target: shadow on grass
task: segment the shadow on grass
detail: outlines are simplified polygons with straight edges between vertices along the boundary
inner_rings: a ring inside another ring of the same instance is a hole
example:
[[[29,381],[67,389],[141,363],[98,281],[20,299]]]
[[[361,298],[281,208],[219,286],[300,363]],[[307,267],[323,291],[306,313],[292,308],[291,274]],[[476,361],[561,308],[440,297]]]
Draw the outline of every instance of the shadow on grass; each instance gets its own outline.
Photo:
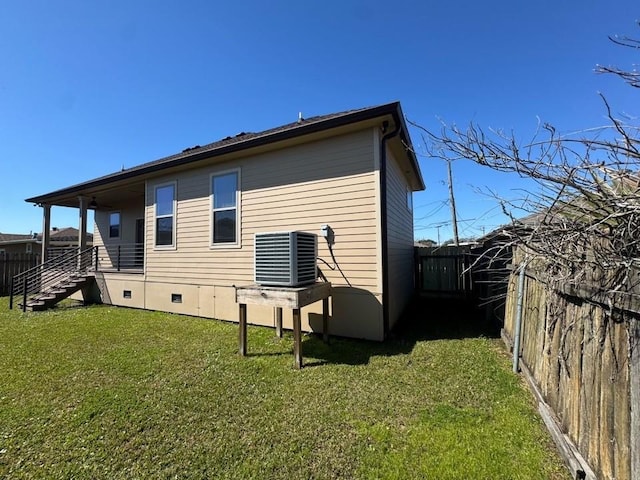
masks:
[[[418,340],[455,339],[484,337],[495,338],[499,337],[499,326],[487,319],[484,309],[478,307],[476,301],[457,298],[416,298],[412,302],[392,334],[400,338],[414,338]]]
[[[411,303],[386,341],[379,342],[331,337],[329,345],[323,343],[321,335],[307,335],[303,341],[303,356],[308,358],[304,363],[306,367],[334,364],[360,365],[369,363],[370,358],[378,356],[390,356],[411,353],[417,342],[442,339],[458,339],[484,337],[495,338],[499,336],[499,327],[485,320],[484,311],[471,302],[458,299],[415,298]]]
[[[286,356],[290,356],[291,354],[287,352],[247,352],[245,356],[248,357],[271,357]]]

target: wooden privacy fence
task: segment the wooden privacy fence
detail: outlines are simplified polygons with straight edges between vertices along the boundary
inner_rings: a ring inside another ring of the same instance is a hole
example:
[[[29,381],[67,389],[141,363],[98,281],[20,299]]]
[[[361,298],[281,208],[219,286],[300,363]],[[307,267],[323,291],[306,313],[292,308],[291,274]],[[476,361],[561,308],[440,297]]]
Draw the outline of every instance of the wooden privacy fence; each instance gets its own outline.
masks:
[[[415,249],[416,261],[416,285],[419,292],[424,295],[445,296],[468,296],[472,293],[474,286],[471,273],[468,269],[473,261],[469,247],[443,246],[445,247],[420,247]]]
[[[40,253],[0,253],[0,295],[4,296],[9,294],[10,287],[12,278],[16,275],[22,272],[34,267],[40,263]]]
[[[415,247],[415,267],[416,291],[421,297],[463,299],[472,303],[479,310],[484,311],[484,320],[489,328],[493,328],[503,324],[504,312],[504,301],[508,274],[507,265],[511,260],[510,254],[497,256],[490,251],[491,245],[461,245],[463,246]]]
[[[585,478],[590,478],[589,467],[602,479],[631,480],[640,478],[640,302],[625,301],[624,307],[598,302],[596,296],[590,295],[588,285],[572,288],[561,285],[550,288],[532,268],[525,270],[523,294],[521,298],[521,368],[542,397],[541,408],[549,408],[564,438],[570,439],[577,451],[576,457],[580,462],[584,458],[588,463]],[[509,279],[504,329],[505,342],[512,345],[515,337],[518,308],[518,254],[514,259],[514,270]]]

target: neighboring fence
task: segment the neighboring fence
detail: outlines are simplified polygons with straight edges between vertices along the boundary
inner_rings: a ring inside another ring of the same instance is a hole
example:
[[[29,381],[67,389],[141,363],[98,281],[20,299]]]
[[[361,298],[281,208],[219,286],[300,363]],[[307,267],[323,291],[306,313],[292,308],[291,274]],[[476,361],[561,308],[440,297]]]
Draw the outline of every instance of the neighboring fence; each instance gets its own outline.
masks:
[[[580,455],[586,459],[599,478],[611,480],[640,480],[640,305],[626,300],[624,308],[619,302],[612,307],[598,302],[596,296],[589,294],[589,285],[569,288],[566,284],[551,288],[538,277],[535,271],[525,269],[524,285],[522,298],[521,361],[523,371],[535,385],[557,418],[560,429],[576,446]],[[509,281],[504,329],[505,340],[512,345],[516,329],[519,257],[514,257],[514,270]]]
[[[473,245],[434,247],[415,247],[415,267],[416,289],[419,296],[435,298],[457,298],[469,301],[484,313],[484,319],[488,328],[502,326],[503,320],[508,274],[507,265],[511,260],[510,250],[496,255],[492,246],[493,245]]]
[[[474,283],[469,268],[473,261],[470,247],[466,246],[459,247],[453,246],[446,246],[442,247],[416,247],[415,251],[416,259],[416,282],[419,293],[428,296],[460,296],[467,297],[471,295],[474,289]]]
[[[38,265],[40,262],[41,257],[39,253],[0,253],[0,295],[4,296],[9,295],[11,282],[14,276]]]

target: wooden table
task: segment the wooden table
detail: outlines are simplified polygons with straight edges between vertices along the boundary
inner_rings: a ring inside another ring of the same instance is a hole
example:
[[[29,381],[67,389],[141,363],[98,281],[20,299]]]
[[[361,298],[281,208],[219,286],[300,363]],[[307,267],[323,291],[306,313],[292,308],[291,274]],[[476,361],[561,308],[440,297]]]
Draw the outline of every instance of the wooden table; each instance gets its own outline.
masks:
[[[294,350],[294,366],[299,369],[303,366],[301,343],[301,308],[321,300],[323,304],[322,312],[323,324],[323,340],[328,343],[329,337],[328,319],[329,309],[329,298],[331,294],[331,284],[327,282],[318,282],[311,285],[300,287],[272,287],[257,285],[252,285],[240,287],[236,287],[236,302],[239,306],[239,354],[245,357],[247,353],[247,304],[267,305],[275,308],[276,335],[282,338],[282,308],[291,308],[293,315]]]

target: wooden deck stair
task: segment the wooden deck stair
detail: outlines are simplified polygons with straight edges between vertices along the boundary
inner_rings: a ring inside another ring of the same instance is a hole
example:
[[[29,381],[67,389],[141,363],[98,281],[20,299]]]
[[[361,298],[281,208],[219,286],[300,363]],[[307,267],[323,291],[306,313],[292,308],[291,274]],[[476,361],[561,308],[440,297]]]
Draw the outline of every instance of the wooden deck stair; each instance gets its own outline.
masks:
[[[36,294],[26,301],[26,309],[33,311],[42,311],[51,308],[59,302],[80,290],[95,281],[95,274],[93,272],[82,274],[75,274],[68,277]]]

